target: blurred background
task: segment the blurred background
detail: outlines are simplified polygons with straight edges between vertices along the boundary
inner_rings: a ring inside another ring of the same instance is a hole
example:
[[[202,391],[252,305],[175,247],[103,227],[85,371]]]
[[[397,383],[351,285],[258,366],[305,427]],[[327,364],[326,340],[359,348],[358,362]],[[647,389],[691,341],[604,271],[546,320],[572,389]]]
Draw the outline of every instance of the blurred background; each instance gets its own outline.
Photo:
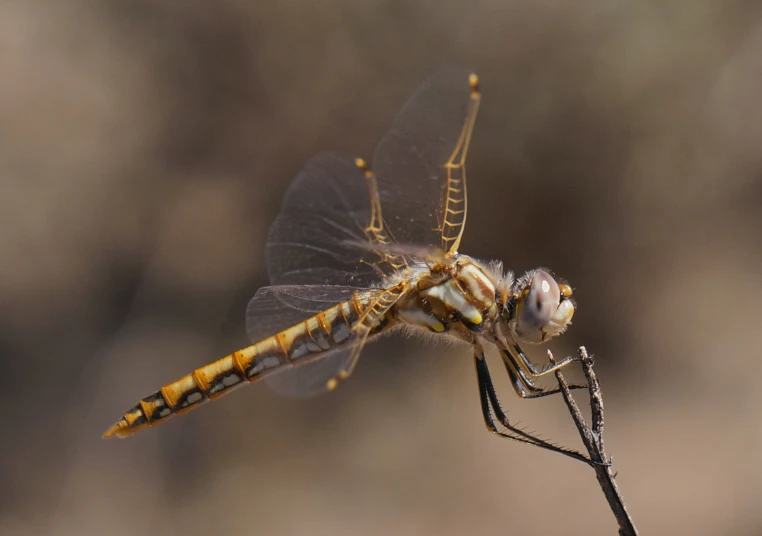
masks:
[[[440,66],[457,61],[480,74],[484,98],[469,157],[469,221],[461,251],[482,258],[499,258],[515,271],[546,265],[573,284],[579,307],[571,330],[551,346],[559,358],[583,344],[595,355],[606,404],[606,442],[625,499],[642,534],[759,534],[762,530],[762,434],[759,348],[762,252],[762,5],[746,0],[533,2],[526,0],[205,1],[85,0],[0,2],[0,437],[0,535],[277,534],[614,534],[617,527],[590,468],[563,457],[496,438],[483,425],[469,351],[394,337],[369,346],[350,382],[330,395],[304,401],[279,398],[258,384],[125,441],[101,441],[100,433],[141,397],[199,366],[248,344],[243,323],[248,299],[266,282],[265,236],[290,181],[311,155],[334,148],[368,157],[408,95]],[[495,375],[510,417],[569,447],[582,448],[561,400],[520,401],[500,373]]]

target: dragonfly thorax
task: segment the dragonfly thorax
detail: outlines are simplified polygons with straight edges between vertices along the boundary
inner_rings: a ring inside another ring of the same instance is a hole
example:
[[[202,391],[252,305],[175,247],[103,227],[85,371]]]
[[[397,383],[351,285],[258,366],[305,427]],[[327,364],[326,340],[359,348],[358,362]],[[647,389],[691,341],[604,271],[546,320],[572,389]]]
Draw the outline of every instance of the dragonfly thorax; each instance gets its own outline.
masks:
[[[437,266],[428,273],[421,274],[415,287],[405,299],[401,300],[396,309],[397,319],[411,326],[424,328],[436,333],[445,333],[459,339],[473,341],[473,332],[490,329],[499,316],[500,309],[496,301],[496,281],[481,264],[467,256],[460,255],[453,262],[446,277],[442,275],[444,271]]]

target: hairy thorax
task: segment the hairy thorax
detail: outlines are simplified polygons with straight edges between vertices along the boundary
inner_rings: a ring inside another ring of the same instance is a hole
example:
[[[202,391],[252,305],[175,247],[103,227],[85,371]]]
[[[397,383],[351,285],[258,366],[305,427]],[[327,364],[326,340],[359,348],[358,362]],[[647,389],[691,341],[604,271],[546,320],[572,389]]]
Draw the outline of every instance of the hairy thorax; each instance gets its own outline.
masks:
[[[399,301],[393,313],[396,319],[412,327],[417,327],[468,342],[473,342],[475,333],[492,327],[499,317],[499,309],[496,299],[496,286],[498,282],[490,270],[474,259],[461,255],[449,263],[438,265],[420,272],[415,285],[404,298]]]

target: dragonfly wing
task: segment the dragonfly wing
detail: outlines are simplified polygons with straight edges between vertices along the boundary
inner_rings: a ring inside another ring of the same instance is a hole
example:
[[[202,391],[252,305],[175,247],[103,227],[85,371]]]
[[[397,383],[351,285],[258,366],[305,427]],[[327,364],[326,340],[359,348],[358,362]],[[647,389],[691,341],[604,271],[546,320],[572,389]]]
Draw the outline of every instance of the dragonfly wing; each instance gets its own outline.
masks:
[[[268,272],[272,285],[292,284],[369,286],[397,269],[386,261],[390,256],[378,252],[373,246],[378,237],[368,229],[375,215],[372,197],[375,191],[375,177],[367,175],[362,162],[353,157],[338,153],[323,153],[311,159],[299,173],[286,193],[280,213],[270,229],[267,244]]]
[[[356,292],[382,292],[375,289],[369,290],[355,287],[320,285],[284,285],[265,287],[259,290],[249,303],[247,310],[247,333],[252,341],[258,341],[299,323],[336,304],[351,299]],[[343,370],[366,342],[364,338],[353,336],[338,347],[328,349],[324,354],[267,377],[263,380],[272,390],[280,395],[297,398],[312,396],[327,391],[329,380]]]
[[[440,71],[425,83],[403,107],[375,153],[372,171],[359,159],[341,153],[324,153],[310,160],[300,172],[287,192],[279,215],[271,228],[267,243],[268,273],[272,284],[329,284],[367,287],[406,267],[410,258],[391,246],[395,244],[435,247],[449,254],[457,250],[465,223],[467,206],[465,172],[465,161],[480,98],[475,75],[460,67],[450,67]]]
[[[289,188],[280,212],[270,231],[267,248],[269,278],[273,285],[257,293],[250,304],[247,316],[250,336],[254,340],[276,333],[352,296],[353,292],[372,286],[408,266],[409,259],[435,260],[458,249],[466,218],[465,160],[480,99],[476,77],[464,69],[453,67],[437,72],[405,105],[375,152],[373,172],[361,160],[338,153],[321,154],[309,161]],[[358,329],[352,338],[321,356],[273,376],[269,382],[278,392],[301,395],[326,390],[326,380],[353,365],[369,332]]]
[[[247,334],[252,342],[256,342],[297,324],[341,302],[351,299],[356,292],[369,292],[364,288],[334,285],[278,285],[260,288],[247,306],[246,319]]]
[[[379,145],[373,158],[373,167],[376,172],[380,199],[387,231],[393,239],[402,244],[425,244],[437,246],[449,254],[457,250],[465,223],[467,206],[466,193],[465,160],[480,99],[477,77],[461,67],[448,67],[435,74],[409,99],[395,119],[391,128]]]

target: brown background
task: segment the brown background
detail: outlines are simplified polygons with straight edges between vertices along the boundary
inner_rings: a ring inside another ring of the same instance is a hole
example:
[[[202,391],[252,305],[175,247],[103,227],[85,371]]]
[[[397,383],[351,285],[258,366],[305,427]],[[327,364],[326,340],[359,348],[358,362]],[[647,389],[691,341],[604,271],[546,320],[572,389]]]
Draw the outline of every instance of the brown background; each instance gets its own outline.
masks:
[[[573,283],[579,306],[571,331],[553,346],[559,356],[584,343],[596,355],[607,407],[607,439],[629,507],[644,534],[759,534],[762,530],[762,435],[759,349],[762,251],[762,9],[757,2],[604,0],[540,2],[510,0],[416,1],[71,0],[64,2],[0,1],[0,534],[327,534],[613,534],[616,528],[590,469],[569,459],[494,438],[483,429],[470,356],[462,350],[394,338],[370,346],[350,383],[333,394],[308,401],[283,400],[257,385],[129,440],[102,442],[98,435],[126,408],[161,384],[247,343],[243,325],[246,302],[266,280],[263,252],[266,233],[289,181],[312,154],[332,147],[368,157],[406,97],[436,68],[451,61],[467,65],[480,74],[485,98],[469,157],[470,211],[463,252],[502,259],[515,271],[546,264]],[[498,385],[512,417],[566,445],[579,445],[560,400],[519,401],[502,378]]]

